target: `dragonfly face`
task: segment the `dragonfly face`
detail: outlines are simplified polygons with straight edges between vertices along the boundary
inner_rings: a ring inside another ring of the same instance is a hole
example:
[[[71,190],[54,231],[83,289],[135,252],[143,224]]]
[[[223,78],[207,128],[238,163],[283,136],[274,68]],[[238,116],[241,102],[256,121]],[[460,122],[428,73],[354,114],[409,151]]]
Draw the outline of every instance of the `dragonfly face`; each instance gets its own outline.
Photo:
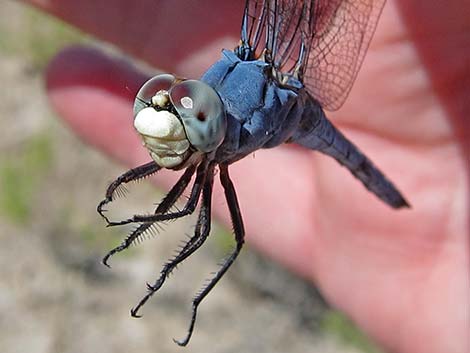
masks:
[[[186,167],[189,163],[199,163],[203,153],[213,152],[223,141],[227,126],[226,118],[222,103],[217,93],[209,86],[202,81],[178,79],[169,73],[153,77],[142,86],[136,96],[134,104],[134,127],[140,135],[153,160],[160,166],[164,168],[179,169]]]
[[[111,256],[126,249],[141,237],[156,223],[183,217],[194,212],[199,203],[200,207],[193,236],[182,246],[177,255],[165,264],[158,279],[152,284],[148,284],[148,292],[131,312],[132,316],[138,317],[138,311],[163,284],[171,272],[202,245],[210,233],[213,182],[217,166],[230,214],[236,246],[214,276],[193,300],[191,321],[186,337],[177,343],[184,346],[188,343],[194,328],[198,306],[236,259],[244,243],[245,230],[234,186],[228,174],[228,166],[259,148],[271,148],[283,143],[295,143],[330,156],[344,166],[372,193],[393,208],[407,207],[408,203],[397,189],[373,163],[327,119],[324,109],[335,110],[344,102],[358,72],[373,33],[385,0],[298,0],[247,0],[243,16],[240,44],[233,52],[224,51],[221,59],[210,68],[199,81],[179,79],[169,74],[156,76],[145,83],[137,94],[134,106],[134,125],[154,161],[130,170],[119,177],[108,187],[105,198],[98,206],[98,213],[112,226],[133,223],[139,224],[121,244],[109,252],[102,261],[106,266]],[[124,221],[112,222],[104,215],[104,206],[113,200],[121,185],[154,174],[163,168],[185,169],[184,173],[160,203],[152,215],[136,215]],[[195,174],[188,201],[181,210],[173,211],[175,204],[189,185]]]

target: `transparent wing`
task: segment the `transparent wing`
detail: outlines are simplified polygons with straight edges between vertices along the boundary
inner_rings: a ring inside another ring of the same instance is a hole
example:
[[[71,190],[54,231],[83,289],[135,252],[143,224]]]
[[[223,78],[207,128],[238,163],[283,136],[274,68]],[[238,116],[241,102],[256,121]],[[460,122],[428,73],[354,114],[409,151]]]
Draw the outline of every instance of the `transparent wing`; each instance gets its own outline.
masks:
[[[334,111],[342,105],[347,96],[356,77],[372,37],[385,0],[316,0],[304,1],[282,0],[247,0],[242,31],[242,42],[245,41],[257,55],[265,54],[266,60],[270,61],[279,71],[292,74],[295,70],[308,90],[321,104],[323,108]]]

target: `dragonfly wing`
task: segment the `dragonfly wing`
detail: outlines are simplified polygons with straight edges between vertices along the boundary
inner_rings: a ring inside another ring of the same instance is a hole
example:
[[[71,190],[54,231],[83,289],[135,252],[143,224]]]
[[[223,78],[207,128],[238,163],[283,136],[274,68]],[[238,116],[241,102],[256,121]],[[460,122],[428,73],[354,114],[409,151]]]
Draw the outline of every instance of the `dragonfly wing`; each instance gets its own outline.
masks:
[[[245,14],[242,29],[242,42],[246,42],[255,54],[254,56],[258,57],[262,54],[267,55],[266,61],[269,61],[279,70],[287,73],[292,71],[299,56],[302,43],[308,42],[310,18],[309,12],[311,1],[261,0],[247,0],[245,7]],[[288,68],[288,64],[292,65]]]
[[[281,0],[247,0],[245,12],[245,34],[242,30],[242,42],[245,35],[247,43],[260,55],[265,48],[271,55],[272,64],[279,70],[286,73],[293,73],[297,68],[301,79],[311,95],[327,110],[336,110],[344,103],[360,68],[385,2],[385,0],[319,0],[303,1]]]
[[[315,33],[312,39],[307,63],[304,73],[304,83],[308,90],[321,104],[325,109],[336,110],[343,104],[350,90],[359,70],[376,27],[377,22],[383,7],[385,0],[362,0],[356,1],[348,0],[344,1],[336,0],[329,0],[316,2],[316,15],[321,21],[316,25]]]

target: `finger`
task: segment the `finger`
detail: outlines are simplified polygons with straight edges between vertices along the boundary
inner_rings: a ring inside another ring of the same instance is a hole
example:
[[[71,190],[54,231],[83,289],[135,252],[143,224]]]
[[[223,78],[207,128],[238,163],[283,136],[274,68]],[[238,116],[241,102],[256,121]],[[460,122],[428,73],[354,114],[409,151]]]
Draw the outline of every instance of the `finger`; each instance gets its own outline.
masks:
[[[46,74],[48,94],[53,107],[58,113],[82,139],[115,158],[127,164],[143,160],[143,154],[140,147],[140,142],[133,130],[132,121],[132,100],[140,84],[144,82],[146,77],[124,61],[116,61],[93,49],[76,47],[68,49],[56,56],[50,64]]]
[[[221,48],[233,48],[238,42],[243,5],[243,1],[227,1],[207,0],[199,1],[173,0],[169,1],[145,0],[134,2],[123,0],[103,0],[98,2],[91,0],[78,1],[68,0],[59,1],[45,0],[28,0],[33,4],[76,26],[84,31],[114,44],[131,54],[156,66],[183,75],[198,76],[219,57]]]

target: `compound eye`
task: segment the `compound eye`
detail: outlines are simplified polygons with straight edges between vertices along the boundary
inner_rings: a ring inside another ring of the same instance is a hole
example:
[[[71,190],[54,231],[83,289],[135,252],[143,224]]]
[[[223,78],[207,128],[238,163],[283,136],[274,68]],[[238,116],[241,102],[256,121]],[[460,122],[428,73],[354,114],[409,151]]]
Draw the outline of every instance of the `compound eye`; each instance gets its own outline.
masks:
[[[222,142],[225,136],[227,123],[222,101],[214,89],[200,80],[186,80],[173,86],[169,93],[171,101],[182,121],[189,141],[195,148],[202,152],[210,152],[216,149]]]
[[[169,91],[171,87],[177,79],[173,75],[169,74],[161,74],[154,77],[145,82],[138,92],[134,104],[134,116],[136,116],[139,111],[148,106],[152,104],[152,98],[160,91]]]

